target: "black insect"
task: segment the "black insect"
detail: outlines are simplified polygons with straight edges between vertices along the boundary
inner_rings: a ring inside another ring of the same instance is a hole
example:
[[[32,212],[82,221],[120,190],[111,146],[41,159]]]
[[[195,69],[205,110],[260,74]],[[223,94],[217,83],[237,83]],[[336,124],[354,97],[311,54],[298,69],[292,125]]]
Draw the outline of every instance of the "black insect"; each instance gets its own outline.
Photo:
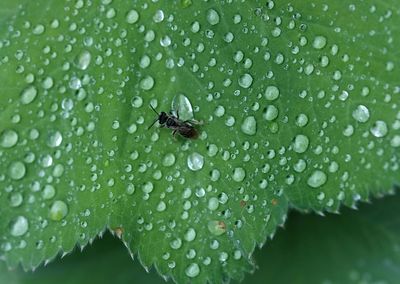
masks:
[[[163,111],[160,113],[157,112],[151,104],[150,107],[158,116],[154,121],[148,128],[149,129],[158,121],[161,127],[165,127],[174,131],[172,133],[175,138],[175,134],[177,133],[185,138],[192,139],[196,139],[199,133],[198,132],[194,125],[202,123],[195,120],[190,120],[182,121],[181,119],[180,121],[178,111],[176,116],[171,112],[168,114]]]

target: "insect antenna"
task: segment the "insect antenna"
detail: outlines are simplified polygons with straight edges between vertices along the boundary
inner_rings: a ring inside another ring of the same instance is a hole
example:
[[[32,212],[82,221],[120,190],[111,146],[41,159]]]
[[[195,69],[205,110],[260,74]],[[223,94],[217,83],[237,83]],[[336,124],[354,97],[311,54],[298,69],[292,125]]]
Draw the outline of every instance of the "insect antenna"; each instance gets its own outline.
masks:
[[[154,108],[151,104],[149,105],[150,107],[158,116],[148,128],[148,131],[159,119],[159,114]]]

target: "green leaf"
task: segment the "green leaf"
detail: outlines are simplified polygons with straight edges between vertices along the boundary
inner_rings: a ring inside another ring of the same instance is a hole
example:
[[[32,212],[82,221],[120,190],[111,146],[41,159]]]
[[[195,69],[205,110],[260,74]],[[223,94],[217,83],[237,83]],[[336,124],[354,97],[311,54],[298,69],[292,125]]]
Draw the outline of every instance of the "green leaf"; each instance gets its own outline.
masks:
[[[382,199],[373,204],[363,205],[357,211],[346,209],[339,215],[331,215],[324,218],[313,215],[302,215],[293,211],[289,216],[285,229],[279,231],[273,241],[269,242],[262,250],[256,250],[255,257],[258,267],[254,275],[246,277],[244,283],[301,283],[396,283],[400,276],[400,261],[398,248],[400,243],[398,204],[400,200],[400,195]],[[137,262],[132,263],[125,250],[117,241],[107,234],[101,239],[96,241],[93,246],[86,247],[83,253],[76,250],[73,254],[39,269],[33,273],[29,272],[25,273],[19,270],[0,274],[1,283],[18,284],[52,283],[56,282],[61,284],[74,283],[79,284],[87,283],[88,276],[87,271],[97,271],[89,276],[91,281],[97,283],[126,283],[134,281],[142,283],[166,283],[161,279],[157,280],[155,270],[147,274]]]
[[[146,268],[153,264],[160,274],[182,284],[189,281],[219,283],[229,278],[239,279],[254,268],[250,257],[256,244],[262,245],[286,218],[288,205],[306,210],[337,211],[342,203],[353,207],[358,200],[368,200],[371,194],[387,194],[398,180],[400,133],[398,72],[396,57],[399,11],[387,5],[358,1],[350,5],[342,2],[326,4],[322,1],[291,4],[287,1],[239,3],[174,2],[170,3],[136,3],[106,0],[95,2],[21,1],[18,5],[6,0],[0,24],[0,79],[3,83],[0,108],[0,157],[1,163],[0,190],[0,257],[13,267],[21,263],[25,269],[31,269],[63,252],[70,252],[76,244],[83,247],[106,228],[113,230]],[[169,129],[148,128],[157,116],[148,106],[204,123],[197,127],[200,138],[192,140],[171,136]]]

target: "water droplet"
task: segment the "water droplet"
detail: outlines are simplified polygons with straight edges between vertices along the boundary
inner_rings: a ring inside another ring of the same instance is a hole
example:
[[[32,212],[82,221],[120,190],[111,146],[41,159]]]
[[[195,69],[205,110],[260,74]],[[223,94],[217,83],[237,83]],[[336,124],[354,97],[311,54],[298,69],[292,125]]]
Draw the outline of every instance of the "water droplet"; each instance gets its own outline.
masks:
[[[186,120],[190,120],[194,118],[193,109],[192,105],[190,101],[186,96],[182,94],[179,94],[175,96],[174,97],[171,104],[171,109],[174,113],[175,115],[179,114],[179,118],[184,121]]]
[[[1,135],[0,138],[0,145],[5,148],[10,148],[14,146],[17,143],[18,139],[18,133],[13,130],[4,130]]]
[[[9,225],[10,229],[10,232],[12,236],[21,236],[25,234],[28,231],[29,225],[27,218],[23,216],[18,216],[11,221]]]
[[[357,107],[352,113],[353,118],[357,121],[363,123],[367,122],[370,116],[369,111],[367,107],[363,105],[358,105]]]
[[[273,85],[269,86],[265,89],[264,95],[267,100],[272,101],[278,98],[280,94],[280,93],[279,89],[275,86],[271,86]]]
[[[208,228],[211,233],[216,236],[219,236],[225,233],[226,231],[226,224],[222,221],[212,220],[208,222]]]
[[[153,87],[155,82],[153,78],[154,77],[148,76],[145,77],[141,80],[139,84],[142,89],[148,91],[146,90],[151,90]]]
[[[240,77],[238,81],[238,83],[241,87],[245,88],[249,88],[251,85],[253,81],[253,77],[250,74],[246,73],[241,76]]]
[[[298,153],[304,153],[307,149],[309,145],[309,140],[307,136],[300,134],[295,137],[293,145],[293,150]]]
[[[191,171],[197,171],[203,168],[204,162],[204,157],[198,153],[197,152],[193,152],[195,153],[190,154],[187,159],[187,165]]]
[[[55,200],[57,201],[54,201],[50,208],[49,215],[50,220],[59,221],[66,217],[68,213],[68,207],[66,203],[65,202],[60,200]]]
[[[218,198],[214,197],[211,197],[208,201],[208,208],[213,211],[217,209],[218,209],[219,205],[219,201]]]
[[[10,203],[11,208],[12,207],[17,207],[21,205],[23,201],[23,197],[21,193],[14,193],[12,194],[11,195],[9,199]]]
[[[139,96],[134,96],[131,101],[131,105],[136,108],[138,108],[142,106],[143,104],[143,99]]]
[[[52,199],[55,195],[55,188],[51,185],[47,184],[49,185],[45,185],[44,189],[43,187],[42,195],[43,199],[47,199],[45,200]]]
[[[88,67],[90,63],[91,59],[91,54],[89,51],[85,50],[84,49],[76,58],[75,63],[78,68],[82,70],[86,70]]]
[[[19,161],[15,161],[11,163],[8,170],[9,170],[9,175],[12,179],[16,180],[20,180],[21,179],[25,176],[26,172],[26,167],[24,163]]]
[[[392,147],[396,147],[394,148],[400,147],[400,135],[396,135],[391,139],[391,143],[390,141]]]
[[[241,130],[244,131],[242,132],[248,135],[255,135],[257,130],[257,124],[256,120],[254,116],[250,116],[245,118],[241,126]]]
[[[303,127],[308,124],[308,119],[307,115],[306,115],[302,113],[300,114],[296,117],[296,123],[299,127]]]
[[[326,183],[327,179],[327,177],[325,173],[319,170],[317,170],[313,172],[309,178],[308,177],[307,183],[310,187],[317,188],[321,186]]]
[[[246,175],[246,173],[244,169],[240,167],[236,168],[233,171],[232,177],[234,181],[239,182],[243,181]]]
[[[387,134],[388,130],[386,123],[383,121],[379,120],[377,121],[376,121],[370,130],[373,136],[378,137],[378,138],[383,137]]]
[[[277,108],[273,105],[269,105],[265,110],[264,114],[263,115],[264,119],[268,120],[266,121],[271,121],[275,120],[278,116],[279,113],[278,108]]]
[[[200,271],[200,269],[197,263],[193,263],[191,264],[186,268],[185,272],[187,276],[193,278],[199,275]]]
[[[175,155],[171,153],[167,153],[164,157],[162,163],[164,166],[168,167],[172,166],[175,162],[176,160]]]
[[[53,148],[56,147],[60,146],[60,143],[61,145],[63,139],[62,134],[58,131],[53,131],[55,132],[51,132],[48,137],[47,144],[48,146]]]
[[[206,17],[209,24],[214,25],[218,24],[220,20],[220,17],[217,11],[213,9],[211,9],[207,11],[207,15]]]
[[[193,228],[189,228],[186,232],[184,237],[186,241],[190,242],[194,240],[196,236],[196,232]]]
[[[135,10],[130,10],[126,15],[126,19],[127,23],[132,24],[136,23],[139,19],[139,15],[137,11]]]
[[[314,39],[313,44],[312,44],[315,49],[321,49],[325,47],[327,42],[327,41],[326,37],[322,36],[316,36]]]
[[[22,91],[21,96],[21,100],[22,104],[28,104],[32,102],[36,97],[38,92],[36,88],[34,86],[30,86],[28,87]]]

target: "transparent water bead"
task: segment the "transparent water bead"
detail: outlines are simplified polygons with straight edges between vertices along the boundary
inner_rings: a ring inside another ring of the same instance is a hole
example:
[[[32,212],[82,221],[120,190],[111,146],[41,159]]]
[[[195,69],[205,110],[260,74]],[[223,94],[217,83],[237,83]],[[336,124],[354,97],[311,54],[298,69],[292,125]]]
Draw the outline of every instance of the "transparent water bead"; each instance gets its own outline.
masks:
[[[357,121],[363,123],[367,122],[370,116],[369,110],[366,106],[362,105],[358,105],[354,111],[352,113],[353,118]]]
[[[193,107],[190,101],[186,96],[182,94],[177,94],[179,95],[175,95],[172,101],[171,105],[171,109],[174,113],[175,115],[179,115],[179,119],[184,120],[182,121],[194,119]]]
[[[220,17],[217,11],[213,9],[211,9],[207,11],[207,13],[206,17],[209,24],[214,25],[218,24],[220,20]]]
[[[242,132],[246,134],[251,136],[256,134],[257,128],[257,124],[256,120],[254,116],[250,116],[245,118],[241,126],[241,128]]]
[[[0,138],[0,146],[4,147],[5,148],[10,148],[14,146],[18,141],[18,137],[19,139],[17,132],[13,130],[5,130],[1,133]]]
[[[11,221],[9,225],[11,235],[16,237],[24,235],[28,230],[29,228],[29,224],[27,218],[23,216],[18,216]]]
[[[321,186],[326,183],[327,179],[327,177],[325,173],[319,170],[315,170],[308,179],[307,182],[308,185],[313,188],[317,188]]]
[[[191,264],[186,268],[185,272],[188,277],[193,278],[199,275],[200,271],[200,268],[198,264],[197,263],[193,263]]]
[[[187,165],[191,171],[198,171],[202,169],[204,164],[204,157],[200,154],[196,152],[194,152],[189,155],[187,159]]]
[[[55,200],[57,201],[54,201],[50,208],[49,215],[50,220],[59,221],[66,217],[68,213],[68,207],[66,203],[65,202],[60,200]]]
[[[378,138],[383,137],[387,134],[388,130],[387,125],[384,121],[379,120],[374,123],[375,124],[371,127],[370,131],[372,134],[374,136]]]

